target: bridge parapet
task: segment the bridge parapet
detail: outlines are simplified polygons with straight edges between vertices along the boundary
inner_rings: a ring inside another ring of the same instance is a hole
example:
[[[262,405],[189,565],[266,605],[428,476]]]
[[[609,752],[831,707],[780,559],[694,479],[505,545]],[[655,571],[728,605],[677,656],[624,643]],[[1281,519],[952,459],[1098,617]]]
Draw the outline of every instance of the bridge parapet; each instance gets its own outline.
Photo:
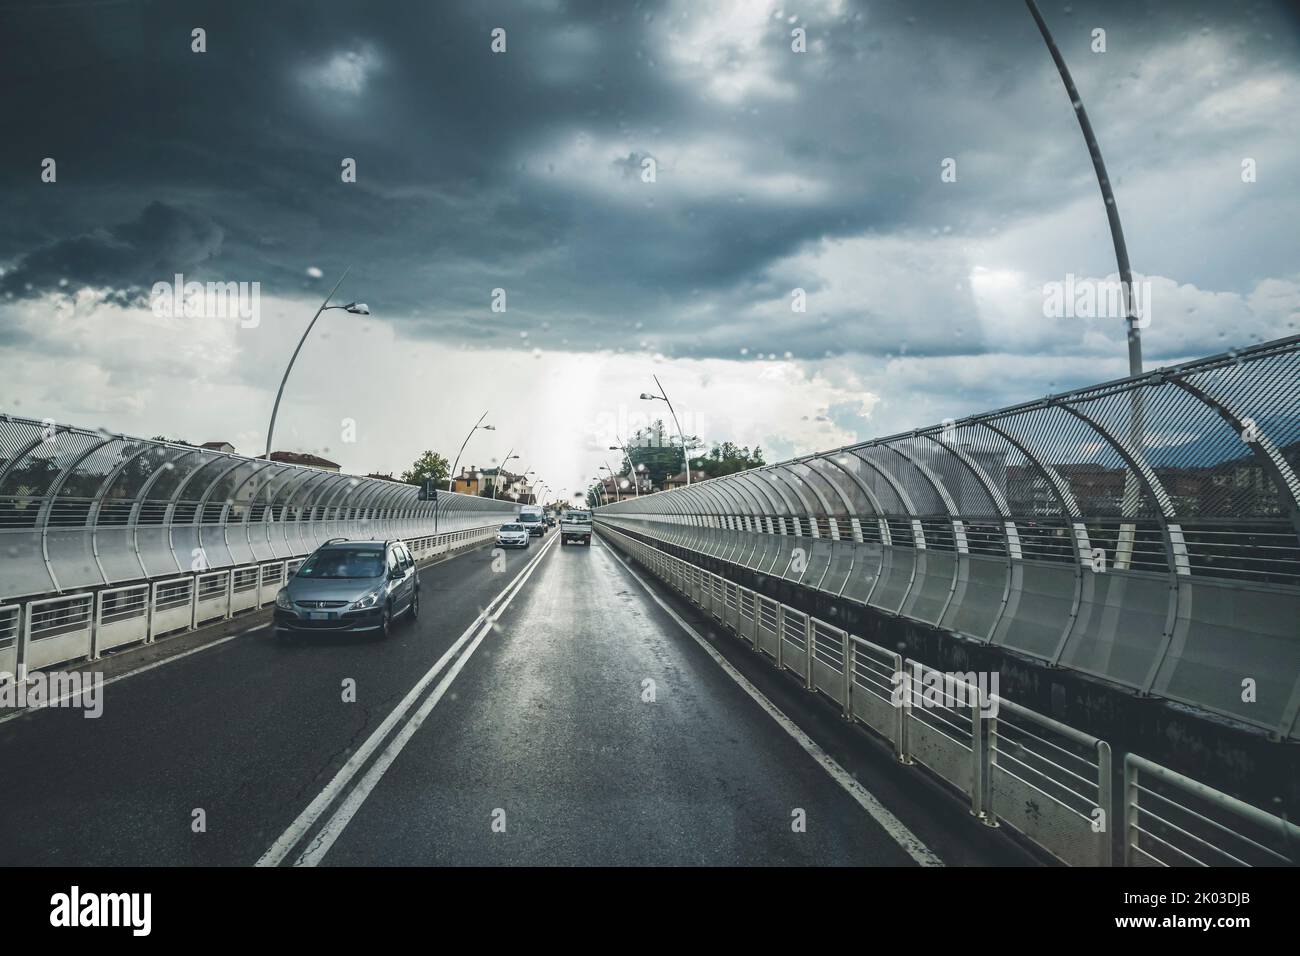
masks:
[[[1266,728],[1278,737],[1295,737],[1300,706],[1300,405],[1300,335],[1242,350],[702,482],[597,508],[596,520],[988,644]]]
[[[330,538],[404,539],[420,559],[475,543],[516,511],[513,503],[442,491],[436,503],[418,500],[419,489],[411,485],[7,415],[0,415],[0,672],[33,669],[153,636],[178,621],[183,627],[266,604],[300,560]]]

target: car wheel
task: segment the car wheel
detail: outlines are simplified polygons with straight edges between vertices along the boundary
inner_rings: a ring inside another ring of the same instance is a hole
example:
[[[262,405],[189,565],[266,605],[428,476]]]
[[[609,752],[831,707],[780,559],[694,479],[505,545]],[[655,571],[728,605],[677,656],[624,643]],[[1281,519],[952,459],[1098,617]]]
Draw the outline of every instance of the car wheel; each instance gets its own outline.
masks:
[[[379,632],[380,639],[388,639],[392,633],[392,609],[391,602],[385,604],[381,617],[381,626]]]
[[[418,620],[419,614],[419,591],[417,588],[413,594],[409,612],[409,616],[412,621]]]

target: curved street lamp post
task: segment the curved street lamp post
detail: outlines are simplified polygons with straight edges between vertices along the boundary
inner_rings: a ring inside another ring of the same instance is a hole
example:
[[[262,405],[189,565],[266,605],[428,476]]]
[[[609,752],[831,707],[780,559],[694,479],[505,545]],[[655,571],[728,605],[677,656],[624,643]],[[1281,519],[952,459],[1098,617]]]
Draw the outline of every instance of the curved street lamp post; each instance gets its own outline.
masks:
[[[623,453],[628,463],[630,475],[632,479],[634,490],[634,496],[639,498],[639,477],[636,470],[636,465],[621,438],[616,433],[616,440],[618,444],[614,446],[609,446],[609,450],[621,450]]]
[[[298,342],[283,375],[274,403],[267,434],[265,457],[269,461],[272,451],[274,430],[279,408],[286,383],[300,351],[306,339],[322,313],[327,310],[338,309],[357,315],[370,315],[369,309],[364,303],[352,302],[345,305],[328,305],[329,301],[352,269],[349,265],[324,300]]]
[[[459,461],[464,450],[469,440],[475,431],[480,429],[485,430],[495,430],[495,425],[482,425],[481,423],[488,413],[486,410],[467,435],[459,450],[452,468],[448,481],[448,491],[452,490]]]
[[[1129,374],[1133,377],[1144,374],[1139,319],[1133,305],[1133,288],[1132,273],[1117,203],[1097,139],[1069,69],[1047,25],[1034,0],[1026,0],[1026,4],[1043,38],[1064,85],[1090,154],[1104,203],[1119,273],[1127,324]],[[1130,396],[1129,445],[1139,455],[1145,443],[1143,395],[1141,389],[1133,389]],[[1121,512],[1124,517],[1136,516],[1140,504],[1141,492],[1135,476],[1130,469],[1126,476]],[[1135,525],[1126,522],[1121,526],[1116,558],[1120,566],[1127,567],[1135,542]],[[1151,306],[1148,301],[1146,308],[1149,316]]]
[[[497,492],[502,472],[509,461],[520,456],[513,454],[513,447],[507,455],[499,464],[493,479],[493,499],[497,499]]]
[[[618,483],[618,476],[610,467],[607,462],[601,466],[610,475],[610,479],[613,483],[616,496],[616,502],[621,501],[621,495]]]
[[[691,485],[691,476],[689,462],[689,453],[687,447],[686,439],[676,415],[672,404],[657,377],[652,375],[660,391],[659,395],[648,393],[641,393],[640,398],[644,400],[663,400],[668,406],[682,442],[684,465],[687,485]]]

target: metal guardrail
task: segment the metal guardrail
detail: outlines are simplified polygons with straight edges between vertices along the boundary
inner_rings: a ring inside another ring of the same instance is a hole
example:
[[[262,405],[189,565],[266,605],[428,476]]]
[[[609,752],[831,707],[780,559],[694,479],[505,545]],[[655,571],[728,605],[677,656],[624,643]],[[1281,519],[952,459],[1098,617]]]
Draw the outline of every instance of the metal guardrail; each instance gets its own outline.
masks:
[[[1109,865],[1112,860],[1112,756],[1110,746],[1102,740],[992,694],[998,714],[990,719],[989,806],[998,820],[1010,826],[1064,862],[1075,865]]]
[[[151,642],[170,633],[186,631],[273,603],[278,590],[303,561],[302,557],[147,581],[0,606],[0,681],[26,676],[30,672],[73,661],[98,659],[103,653],[127,645]],[[495,538],[497,523],[488,526],[408,539],[406,544],[418,562],[446,553],[465,549]]]
[[[1295,865],[1300,862],[1300,827],[1135,754],[1128,754],[1124,762],[1125,786],[1125,864],[1137,866],[1226,866]]]
[[[21,631],[22,609],[20,605],[0,605],[0,673],[16,673],[18,635]]]
[[[1107,742],[993,694],[985,694],[973,682],[942,674],[607,526],[599,531],[606,539],[723,624],[779,669],[792,672],[808,689],[837,704],[845,716],[890,744],[901,764],[921,764],[969,802],[970,812],[990,826],[1007,826],[1066,865],[1190,865],[1212,859],[1216,865],[1300,863],[1300,831],[1294,825],[1134,754],[1125,757],[1126,798],[1119,819],[1113,813],[1111,750]],[[1126,850],[1121,860],[1113,857],[1112,830],[1123,826]],[[722,611],[715,607],[713,597],[720,587]]]
[[[1050,663],[1250,723],[1283,738],[1300,736],[1300,648],[1295,629],[1300,607],[1300,335],[1242,350],[875,440],[605,505],[594,512],[596,527],[617,527]],[[1241,694],[1245,679],[1255,682],[1254,695]]]

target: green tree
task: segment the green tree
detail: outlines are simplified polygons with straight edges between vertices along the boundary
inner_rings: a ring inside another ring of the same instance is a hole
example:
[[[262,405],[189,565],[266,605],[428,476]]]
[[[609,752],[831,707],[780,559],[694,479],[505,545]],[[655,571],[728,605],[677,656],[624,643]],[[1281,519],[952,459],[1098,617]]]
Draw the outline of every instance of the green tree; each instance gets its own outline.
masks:
[[[681,439],[666,430],[663,420],[659,419],[645,428],[640,429],[628,440],[628,454],[642,480],[648,480],[653,486],[661,487],[665,478],[683,472],[683,463]],[[687,435],[686,440],[687,448],[692,451],[704,445],[696,436]],[[692,456],[691,463],[692,469],[698,468],[698,460]],[[625,461],[620,473],[629,474]]]
[[[708,456],[702,458],[700,467],[711,477],[717,477],[760,466],[765,464],[761,450],[757,445],[752,451],[747,447],[739,447],[728,441],[714,445]]]
[[[445,457],[431,450],[427,450],[413,462],[411,468],[403,472],[400,478],[402,482],[414,485],[422,485],[426,480],[431,479],[435,482],[435,486],[445,485],[449,475],[450,465]]]

